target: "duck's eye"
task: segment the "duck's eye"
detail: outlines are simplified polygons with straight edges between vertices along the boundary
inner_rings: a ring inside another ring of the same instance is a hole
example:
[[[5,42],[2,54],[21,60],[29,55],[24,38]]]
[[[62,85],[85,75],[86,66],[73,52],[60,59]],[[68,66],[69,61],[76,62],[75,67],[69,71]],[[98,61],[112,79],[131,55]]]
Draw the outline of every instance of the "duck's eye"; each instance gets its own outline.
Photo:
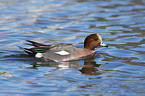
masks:
[[[99,39],[97,38],[93,39],[96,41]]]

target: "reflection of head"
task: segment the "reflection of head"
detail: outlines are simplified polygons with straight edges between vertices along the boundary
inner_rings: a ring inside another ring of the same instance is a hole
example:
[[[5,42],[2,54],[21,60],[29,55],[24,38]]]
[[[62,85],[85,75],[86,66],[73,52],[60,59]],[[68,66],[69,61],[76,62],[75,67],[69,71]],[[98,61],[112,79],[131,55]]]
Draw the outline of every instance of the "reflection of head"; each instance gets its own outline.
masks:
[[[84,67],[80,70],[83,74],[91,75],[95,75],[93,74],[97,73],[95,72],[99,70],[94,68],[96,67],[90,66],[86,66]]]
[[[88,58],[90,59],[85,59],[84,62],[84,66],[80,71],[83,73],[81,74],[94,75],[96,72],[97,71],[99,70],[94,67],[98,67],[102,65],[100,64],[96,64],[95,60],[93,59],[95,58]]]

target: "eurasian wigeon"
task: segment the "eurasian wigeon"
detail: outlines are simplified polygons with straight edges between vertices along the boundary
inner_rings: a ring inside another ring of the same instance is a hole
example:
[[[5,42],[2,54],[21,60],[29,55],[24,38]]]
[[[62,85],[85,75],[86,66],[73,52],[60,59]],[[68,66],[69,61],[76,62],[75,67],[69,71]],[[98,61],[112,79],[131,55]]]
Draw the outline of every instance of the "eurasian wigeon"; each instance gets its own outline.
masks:
[[[92,34],[88,36],[87,36],[84,42],[84,48],[80,48],[72,45],[70,44],[64,44],[64,43],[52,45],[46,45],[38,43],[33,41],[27,40],[27,42],[31,43],[29,44],[35,47],[31,48],[26,48],[18,47],[23,50],[31,56],[33,56],[37,58],[43,58],[45,61],[50,60],[57,62],[67,61],[71,60],[75,60],[81,58],[93,55],[95,54],[95,49],[99,46],[108,47],[107,45],[102,42],[102,39],[100,35],[98,34]]]

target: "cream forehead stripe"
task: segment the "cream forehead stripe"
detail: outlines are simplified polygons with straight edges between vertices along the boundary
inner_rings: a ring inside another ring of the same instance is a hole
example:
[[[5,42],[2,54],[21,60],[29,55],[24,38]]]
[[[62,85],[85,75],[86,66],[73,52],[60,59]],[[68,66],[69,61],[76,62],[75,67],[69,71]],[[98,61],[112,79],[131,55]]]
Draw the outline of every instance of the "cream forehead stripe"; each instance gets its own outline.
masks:
[[[98,34],[96,34],[96,35],[101,42],[102,42],[102,39],[100,35]]]
[[[62,50],[62,51],[55,52],[56,54],[63,55],[69,55],[70,53],[66,51]]]

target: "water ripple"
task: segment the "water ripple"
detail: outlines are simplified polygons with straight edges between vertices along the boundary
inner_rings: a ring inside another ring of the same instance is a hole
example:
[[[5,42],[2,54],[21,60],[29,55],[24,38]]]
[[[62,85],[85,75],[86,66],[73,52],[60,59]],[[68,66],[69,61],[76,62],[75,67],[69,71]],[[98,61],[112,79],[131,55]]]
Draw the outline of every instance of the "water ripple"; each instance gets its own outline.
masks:
[[[75,0],[69,0],[71,1],[63,0],[59,1],[55,0],[1,0],[0,7],[0,17],[0,63],[1,61],[0,74],[1,79],[0,95],[39,95],[43,96],[54,95],[65,95],[63,96],[77,95],[81,96],[88,95],[94,96],[99,95],[107,95],[118,96],[122,95],[129,96],[127,95],[136,96],[134,95],[144,96],[145,92],[144,88],[145,80],[144,76],[145,72],[145,33],[145,10],[145,0],[129,0],[125,1],[121,0]],[[62,63],[46,62],[27,56],[23,51],[19,50],[17,46],[28,47],[30,46],[24,44],[26,40],[33,40],[37,41],[41,43],[49,44],[66,43],[70,43],[80,47],[83,47],[84,38],[88,35],[93,33],[97,33],[101,35],[104,43],[108,44],[110,46],[107,48],[101,48],[96,51],[100,54],[99,55],[89,60],[80,60],[69,62]]]

